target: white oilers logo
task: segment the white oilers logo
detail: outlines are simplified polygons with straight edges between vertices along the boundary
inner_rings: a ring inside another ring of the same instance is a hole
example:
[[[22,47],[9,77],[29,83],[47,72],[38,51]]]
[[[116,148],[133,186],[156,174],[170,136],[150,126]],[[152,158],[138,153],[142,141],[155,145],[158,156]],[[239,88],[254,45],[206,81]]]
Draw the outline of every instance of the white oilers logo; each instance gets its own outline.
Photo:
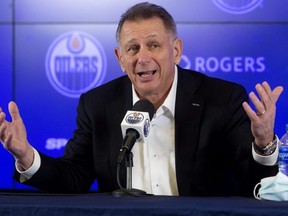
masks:
[[[100,43],[92,36],[86,33],[76,31],[66,33],[56,38],[49,48],[46,57],[46,72],[48,79],[53,87],[60,93],[68,97],[77,98],[84,92],[92,88],[101,84],[105,76],[106,70],[106,56]]]
[[[138,112],[136,112],[129,114],[126,118],[126,122],[129,124],[136,124],[141,123],[144,119],[144,118],[143,114],[142,114]]]
[[[262,5],[263,0],[212,0],[216,6],[220,8],[222,10],[228,13],[235,14],[244,14],[249,12],[257,8]]]
[[[138,112],[132,112],[134,113],[130,113],[125,119],[125,121],[129,124],[133,125],[137,125],[138,124],[139,126],[144,120],[143,130],[143,133],[144,137],[147,137],[149,133],[150,129],[150,123],[149,119],[145,119],[145,121],[144,118],[145,118],[143,114]]]

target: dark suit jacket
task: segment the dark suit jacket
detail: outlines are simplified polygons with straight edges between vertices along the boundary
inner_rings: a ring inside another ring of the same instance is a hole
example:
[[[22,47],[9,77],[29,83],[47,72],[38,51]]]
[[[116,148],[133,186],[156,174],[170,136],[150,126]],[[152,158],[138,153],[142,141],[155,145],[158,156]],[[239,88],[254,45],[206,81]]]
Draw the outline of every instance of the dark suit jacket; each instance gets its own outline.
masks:
[[[204,196],[230,196],[235,195],[252,196],[253,187],[264,177],[277,174],[277,166],[267,167],[257,164],[252,157],[252,139],[250,123],[242,107],[242,102],[248,100],[245,89],[239,85],[218,79],[208,77],[198,72],[185,70],[179,67],[175,114],[175,141],[176,173],[179,195]],[[64,193],[80,193],[88,191],[93,181],[97,179],[100,192],[110,192],[118,188],[116,177],[116,162],[123,137],[122,136],[120,124],[127,110],[132,108],[132,98],[131,83],[126,75],[94,89],[82,95],[79,101],[77,121],[78,128],[75,130],[73,138],[67,143],[64,156],[56,160],[48,156],[41,154],[41,166],[39,171],[25,183],[49,192]],[[122,183],[125,182],[125,170],[123,167],[122,179]],[[14,178],[19,179],[17,173]]]

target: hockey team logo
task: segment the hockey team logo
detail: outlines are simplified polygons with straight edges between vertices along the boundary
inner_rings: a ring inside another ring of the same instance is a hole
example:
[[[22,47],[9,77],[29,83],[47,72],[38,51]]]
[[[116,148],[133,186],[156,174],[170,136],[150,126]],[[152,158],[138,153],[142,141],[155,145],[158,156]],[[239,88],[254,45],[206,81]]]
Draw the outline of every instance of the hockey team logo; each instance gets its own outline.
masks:
[[[244,14],[249,12],[253,10],[262,5],[263,0],[213,0],[214,4],[222,10],[229,13],[234,14]]]
[[[75,31],[66,33],[56,38],[49,48],[46,57],[46,72],[48,79],[53,87],[60,93],[68,97],[76,98],[80,96],[80,94],[92,88],[101,84],[105,76],[106,70],[106,56],[100,43],[92,36],[84,32]]]
[[[130,114],[126,117],[126,122],[129,124],[136,124],[141,123],[144,119],[144,118],[143,114],[142,114],[138,112],[134,112]]]

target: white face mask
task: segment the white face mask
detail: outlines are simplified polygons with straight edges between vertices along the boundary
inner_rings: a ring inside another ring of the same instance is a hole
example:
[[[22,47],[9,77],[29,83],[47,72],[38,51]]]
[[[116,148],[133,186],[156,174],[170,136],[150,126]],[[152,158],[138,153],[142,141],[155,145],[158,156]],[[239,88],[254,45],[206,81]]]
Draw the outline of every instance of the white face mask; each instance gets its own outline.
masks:
[[[277,172],[279,173],[275,176],[263,178],[255,187],[254,190],[254,196],[256,199],[263,200],[282,201],[288,201],[288,177],[284,174],[280,172]],[[260,187],[257,194],[257,192],[256,192],[259,185]]]

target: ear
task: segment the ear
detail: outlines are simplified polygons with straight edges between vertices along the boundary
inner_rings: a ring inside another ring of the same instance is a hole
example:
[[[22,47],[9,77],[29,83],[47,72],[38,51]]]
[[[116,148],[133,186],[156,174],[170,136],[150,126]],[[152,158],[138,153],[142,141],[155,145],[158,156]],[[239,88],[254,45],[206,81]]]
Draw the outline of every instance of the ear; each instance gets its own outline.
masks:
[[[125,69],[123,61],[123,57],[119,48],[115,48],[114,51],[119,64],[123,72],[125,72]]]
[[[176,38],[178,39],[175,39],[173,43],[174,49],[174,62],[175,64],[179,64],[179,63],[181,59],[183,48],[183,44],[181,39],[180,38]]]

